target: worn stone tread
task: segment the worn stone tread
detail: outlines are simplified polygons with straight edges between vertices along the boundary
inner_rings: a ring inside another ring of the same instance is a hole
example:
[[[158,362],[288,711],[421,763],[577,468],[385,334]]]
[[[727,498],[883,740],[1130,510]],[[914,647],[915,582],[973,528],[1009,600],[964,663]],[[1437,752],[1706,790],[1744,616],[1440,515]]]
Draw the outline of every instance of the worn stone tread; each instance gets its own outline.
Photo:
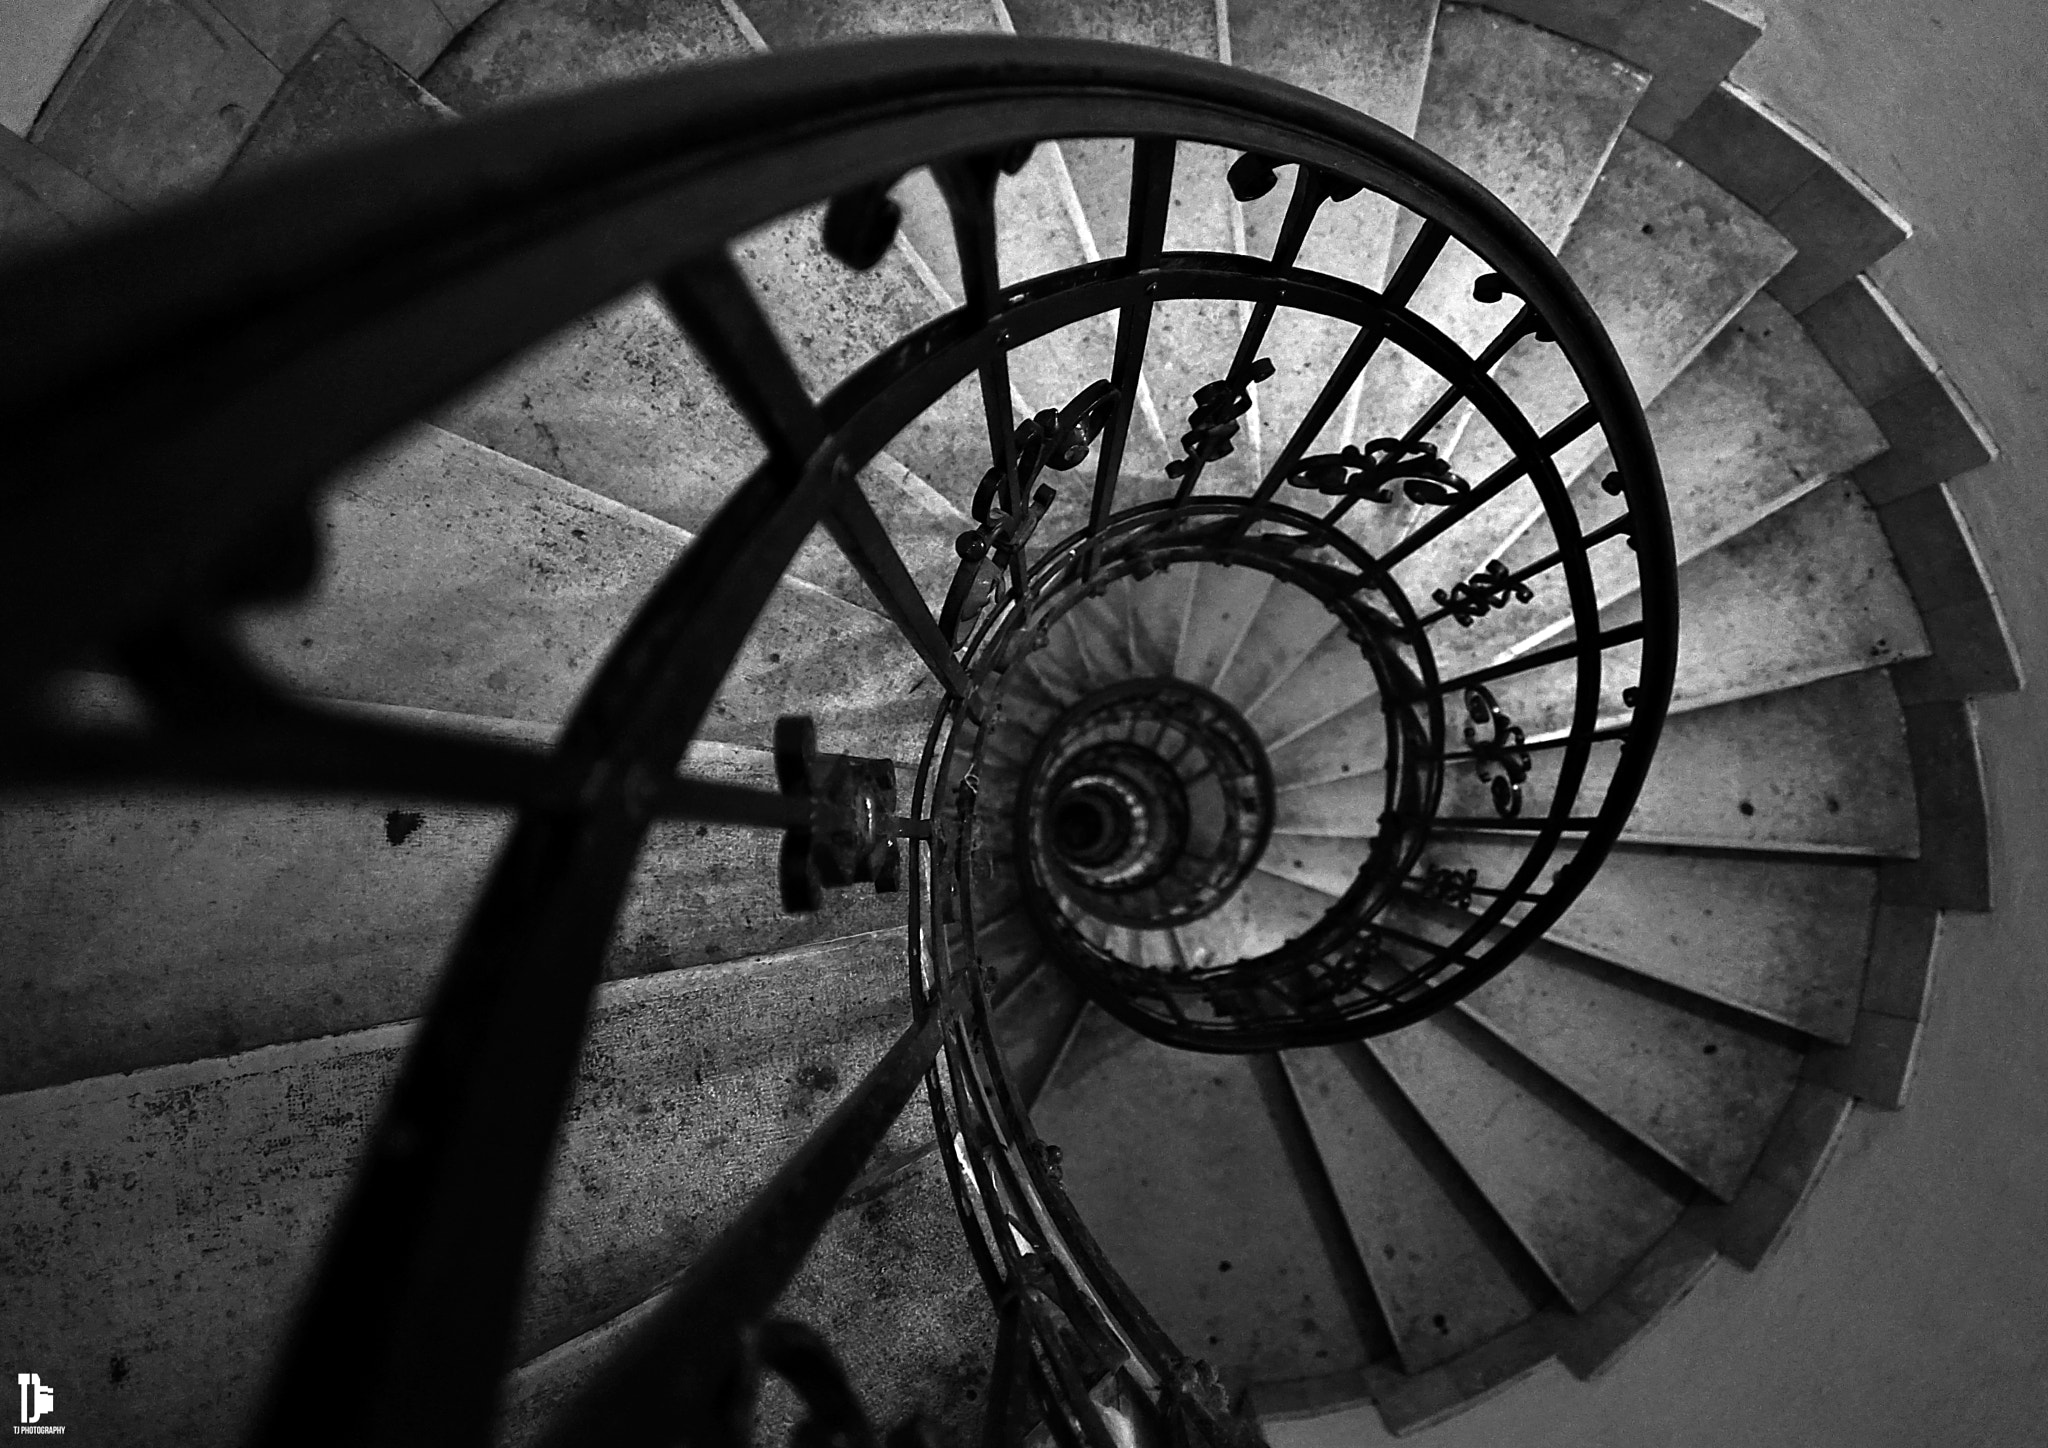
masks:
[[[336,21],[288,72],[223,176],[224,181],[246,177],[283,162],[333,148],[370,141],[432,126],[452,114],[346,21]]]
[[[1607,331],[1641,402],[1648,407],[1789,259],[1792,249],[1759,216],[1670,151],[1632,129],[1624,131],[1558,255]],[[1525,338],[1497,367],[1494,374],[1539,433],[1555,426],[1586,400],[1583,390],[1556,345]],[[1481,520],[1497,520],[1496,529],[1513,520],[1503,509],[1493,509],[1418,554],[1412,570],[1424,576],[1462,576],[1499,551]],[[1492,428],[1472,420],[1452,455],[1459,473],[1472,479],[1486,477],[1509,459],[1509,450]],[[1569,481],[1602,451],[1598,434],[1587,434],[1555,457],[1560,474]]]
[[[1281,1057],[1358,1253],[1394,1338],[1402,1368],[1413,1374],[1450,1361],[1533,1315],[1551,1291],[1477,1190],[1369,1054],[1357,1046],[1286,1052]]]
[[[1901,706],[1883,670],[1853,674],[1673,715],[1660,736],[1651,770],[1625,827],[1625,837],[1638,842],[1913,858],[1922,851],[1914,775]],[[1468,763],[1446,769],[1440,814],[1460,816],[1491,815],[1490,787]],[[1584,814],[1603,800],[1621,751],[1618,741],[1593,744],[1573,814]],[[1551,809],[1562,752],[1533,751],[1531,773],[1523,785],[1524,814]]]
[[[1868,861],[1752,856],[1656,847],[1619,846],[1547,938],[1714,1001],[1828,1041],[1846,1042],[1853,1020],[1877,887],[1877,866]],[[1480,885],[1497,884],[1524,858],[1521,849],[1483,838],[1438,836],[1424,855],[1426,864],[1478,869]]]
[[[1378,682],[1358,645],[1342,629],[1331,629],[1292,668],[1244,711],[1269,751],[1278,751],[1291,741],[1377,694]]]
[[[1193,595],[1189,607],[1188,624],[1180,640],[1174,667],[1175,677],[1206,688],[1212,687],[1223,670],[1231,663],[1275,582],[1273,575],[1256,569],[1205,563],[1197,566]]]
[[[586,317],[481,383],[444,415],[453,429],[683,526],[699,528],[719,501],[764,455],[755,437],[650,292],[641,292]],[[566,0],[507,0],[466,32],[425,77],[428,88],[464,114],[637,73],[742,56],[749,48],[718,4],[703,0],[663,8],[657,21],[636,28]],[[733,252],[807,385],[817,395],[940,310],[902,254],[894,250],[870,271],[856,274],[825,254],[818,236],[822,208],[812,206],[739,239]],[[962,511],[987,464],[985,440],[974,442],[979,396],[962,386],[900,436],[888,462],[864,480],[883,517],[908,540],[904,551],[928,592],[943,591],[953,535],[967,526]],[[852,598],[849,574],[813,551],[819,579]],[[924,484],[902,503],[888,497],[886,483],[901,480],[905,468]]]
[[[1603,53],[1476,6],[1448,2],[1441,7],[1433,39],[1432,60],[1415,132],[1416,139],[1484,184],[1553,248],[1561,244],[1603,168],[1648,80],[1641,73]],[[1509,309],[1475,301],[1472,283],[1490,268],[1464,247],[1453,242],[1425,279],[1409,305],[1475,355],[1511,317]],[[1346,422],[1337,441],[1401,435],[1441,391],[1441,378],[1404,352],[1392,349],[1374,363],[1361,380],[1355,424]],[[1400,534],[1404,519],[1396,510],[1363,509],[1347,515],[1346,528],[1379,552]],[[1420,223],[1404,216],[1395,236],[1394,255],[1401,254]]]
[[[1525,1067],[1518,1071],[1513,1056],[1469,1023],[1440,1015],[1365,1043],[1570,1304],[1582,1310],[1600,1297],[1675,1221],[1685,1202],[1667,1181],[1625,1148],[1592,1112]]]
[[[1246,1058],[1180,1052],[1140,1037],[1091,1006],[1033,1117],[1041,1136],[1062,1148],[1064,1186],[1117,1270],[1176,1341],[1203,1355],[1238,1383],[1360,1368],[1364,1352]]]
[[[1337,620],[1314,596],[1301,589],[1278,583],[1270,590],[1214,688],[1218,694],[1247,715],[1271,691],[1280,685],[1337,626]]]
[[[1884,437],[1796,321],[1773,298],[1756,297],[1646,411],[1664,475],[1677,557],[1685,563],[1722,544],[1826,481],[1849,473],[1884,449]],[[1595,528],[1622,512],[1623,503],[1597,486],[1609,467],[1604,456],[1579,475],[1572,492],[1582,527]],[[1593,552],[1595,587],[1601,599],[1614,599],[1635,587],[1634,557],[1616,543]],[[1521,568],[1555,545],[1547,527],[1531,528],[1501,555],[1510,568]]]
[[[242,1421],[413,1026],[397,1025],[0,1097],[0,1135],[9,1165],[0,1190],[17,1248],[0,1286],[0,1313],[23,1329],[19,1349],[42,1361],[126,1361],[122,1392],[80,1396],[70,1425],[100,1441],[201,1440],[223,1420]],[[517,1351],[531,1357],[629,1306],[694,1255],[909,1023],[902,932],[889,930],[783,956],[654,975],[601,987],[536,1242]],[[907,1147],[929,1124],[908,1112],[891,1143]]]
[[[964,1441],[980,1426],[979,1393],[985,1384],[996,1324],[959,1224],[942,1164],[928,1157],[870,1198],[842,1209],[828,1223],[776,1310],[818,1330],[830,1341],[864,1407],[879,1421],[895,1422],[920,1412]],[[538,1443],[552,1415],[574,1399],[604,1361],[665,1299],[658,1294],[523,1364],[507,1381],[497,1439],[502,1448]],[[771,1379],[757,1408],[756,1429],[766,1440],[785,1441],[801,1415],[791,1395]]]
[[[119,0],[103,11],[39,113],[28,139],[84,180],[126,207],[135,208],[199,194],[217,180],[282,82],[282,72],[207,0]]]
[[[1185,629],[1189,605],[1201,570],[1184,563],[1133,581],[1126,598],[1127,625],[1133,661],[1144,676],[1172,677]],[[1104,621],[1113,628],[1113,617]]]
[[[1354,703],[1340,713],[1269,752],[1277,790],[1311,790],[1322,785],[1385,770],[1389,737],[1383,702],[1376,693]]]
[[[1236,0],[1228,7],[1232,63],[1318,93],[1412,135],[1420,112],[1438,8],[1431,0],[1382,0],[1335,10],[1311,0]],[[1312,313],[1285,308],[1276,314],[1263,354],[1276,363],[1276,375],[1256,388],[1265,457],[1271,458],[1299,424],[1321,388],[1329,365],[1349,342],[1352,328]],[[1393,203],[1367,190],[1343,202],[1322,205],[1297,261],[1303,267],[1377,288],[1385,273],[1397,212]],[[1268,195],[1242,206],[1248,254],[1271,257],[1294,182],[1291,170]]]
[[[1737,1192],[1798,1078],[1802,1053],[1784,1037],[1761,1032],[1667,992],[1648,991],[1619,971],[1604,970],[1554,946],[1538,943],[1461,1003],[1461,1009],[1604,1115],[1725,1201]]]
[[[320,695],[555,723],[562,718],[642,600],[691,536],[438,429],[421,426],[364,461],[329,488],[323,501],[324,574],[310,601],[258,617],[245,631],[264,660],[295,686]],[[785,581],[756,625],[703,726],[702,738],[760,746],[781,713],[804,712],[817,717],[823,749],[907,757],[918,722],[936,698],[936,687],[888,622],[800,582]]]
[[[1085,1000],[1078,987],[1062,972],[1045,962],[1025,974],[994,1008],[992,1026],[1010,1078],[1026,1107],[1043,1093],[1078,1022]]]
[[[509,828],[510,813],[405,799],[211,800],[142,796],[97,800],[15,798],[0,816],[0,986],[17,1005],[0,1026],[0,1090],[19,1090],[369,1027],[417,1014]],[[606,971],[610,979],[768,952],[893,925],[901,916],[900,903],[862,891],[832,892],[818,914],[785,915],[775,890],[777,838],[767,831],[666,822],[653,828],[627,894]],[[685,762],[690,774],[773,788],[772,761],[762,752],[702,743]],[[424,722],[467,728],[492,722],[439,718]]]
[[[1609,52],[1648,72],[1652,80],[1630,119],[1631,126],[1664,141],[1689,118],[1755,43],[1762,30],[1761,23],[1743,10],[1709,0],[1488,0],[1491,7]]]
[[[1702,708],[1926,656],[1930,650],[1917,608],[1896,567],[1874,511],[1850,482],[1834,479],[1681,568],[1678,575],[1680,616],[1716,620],[1714,629],[1682,629],[1672,711]],[[1502,709],[1531,735],[1562,727],[1569,717],[1574,685],[1568,662],[1512,675],[1489,684]],[[1621,693],[1635,684],[1639,645],[1629,644],[1607,651],[1599,713],[1603,719],[1627,717]],[[1640,618],[1638,595],[1631,595],[1600,611],[1602,630],[1618,627]],[[1563,642],[1571,634],[1540,633],[1523,641],[1533,645]],[[1492,635],[1504,648],[1520,647],[1498,628]],[[1497,611],[1480,625],[1514,615]]]

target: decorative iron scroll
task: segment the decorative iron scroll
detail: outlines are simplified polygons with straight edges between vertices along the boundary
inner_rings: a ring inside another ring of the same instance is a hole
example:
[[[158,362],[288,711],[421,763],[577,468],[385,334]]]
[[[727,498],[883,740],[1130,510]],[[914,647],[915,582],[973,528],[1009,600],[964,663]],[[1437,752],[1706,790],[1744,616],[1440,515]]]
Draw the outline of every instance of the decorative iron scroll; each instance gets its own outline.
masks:
[[[1233,195],[1239,202],[1250,202],[1270,193],[1278,181],[1278,168],[1292,163],[1286,159],[1246,151],[1227,169],[1226,180]],[[1326,170],[1311,168],[1320,199],[1342,202],[1357,194],[1362,188],[1361,184]]]
[[[1325,495],[1381,504],[1393,502],[1396,488],[1412,503],[1437,507],[1448,506],[1470,494],[1471,484],[1452,470],[1431,443],[1382,436],[1362,446],[1348,445],[1339,453],[1314,455],[1303,459],[1284,477],[1287,484]]]
[[[1463,627],[1470,627],[1475,619],[1504,606],[1510,601],[1526,603],[1533,601],[1534,594],[1525,582],[1512,576],[1503,561],[1495,559],[1465,580],[1453,585],[1450,590],[1433,590],[1432,599]]]
[[[1444,866],[1431,866],[1418,889],[1424,899],[1463,908],[1470,905],[1477,882],[1477,868],[1458,869]]]
[[[956,645],[995,595],[1012,562],[1030,540],[1058,493],[1052,486],[1032,487],[1043,470],[1069,472],[1086,459],[1096,438],[1115,413],[1120,394],[1114,385],[1104,378],[1087,386],[1062,409],[1044,409],[1015,428],[1013,448],[1018,495],[1029,497],[1026,506],[1014,515],[1001,509],[1006,471],[1000,461],[987,471],[977,486],[970,508],[978,527],[959,534],[954,547],[962,561],[951,583],[938,623],[947,640]]]
[[[1521,290],[1500,273],[1486,273],[1475,279],[1473,290],[1474,299],[1489,304],[1500,301],[1505,294],[1523,298]],[[1530,313],[1530,334],[1540,341],[1550,342],[1555,340],[1553,333],[1541,318]]]
[[[1494,808],[1503,818],[1519,817],[1523,800],[1522,787],[1532,767],[1531,756],[1524,743],[1524,732],[1502,711],[1489,690],[1477,685],[1466,688],[1464,698],[1470,721],[1464,728],[1464,737],[1474,757],[1478,778],[1489,784]],[[1479,731],[1482,726],[1490,728],[1491,737],[1482,738]]]
[[[1259,358],[1249,366],[1243,378],[1225,378],[1198,387],[1194,395],[1196,405],[1189,415],[1189,430],[1179,439],[1186,456],[1167,465],[1166,476],[1181,480],[1200,465],[1226,458],[1234,452],[1234,437],[1240,429],[1239,419],[1251,408],[1249,385],[1272,378],[1276,369],[1269,358]]]

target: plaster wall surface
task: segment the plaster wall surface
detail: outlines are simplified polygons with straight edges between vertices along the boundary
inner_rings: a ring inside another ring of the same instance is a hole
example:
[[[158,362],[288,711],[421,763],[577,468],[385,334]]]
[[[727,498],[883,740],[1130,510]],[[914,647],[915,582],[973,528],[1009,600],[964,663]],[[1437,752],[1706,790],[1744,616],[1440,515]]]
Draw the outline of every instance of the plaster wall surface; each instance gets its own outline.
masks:
[[[2034,692],[1989,698],[1977,705],[1991,812],[1995,913],[1948,916],[1938,950],[1935,995],[1912,1095],[1902,1113],[1856,1112],[1841,1151],[1774,1257],[1753,1275],[1724,1262],[1601,1379],[1581,1385],[1555,1365],[1462,1416],[1399,1441],[1421,1448],[2022,1448],[2048,1441],[2048,718]],[[2048,225],[2048,93],[2039,64],[2048,51],[2048,9],[2034,0],[1928,4],[1907,0],[1770,0],[1755,7],[1767,30],[1733,77],[1822,142],[1913,222],[1916,235],[1872,271],[1886,293],[1948,368],[2004,450],[2000,459],[1952,484],[2000,595],[2028,677],[2048,680],[2048,291],[2041,276]],[[1352,1448],[1392,1441],[1369,1409],[1273,1427],[1275,1448]]]

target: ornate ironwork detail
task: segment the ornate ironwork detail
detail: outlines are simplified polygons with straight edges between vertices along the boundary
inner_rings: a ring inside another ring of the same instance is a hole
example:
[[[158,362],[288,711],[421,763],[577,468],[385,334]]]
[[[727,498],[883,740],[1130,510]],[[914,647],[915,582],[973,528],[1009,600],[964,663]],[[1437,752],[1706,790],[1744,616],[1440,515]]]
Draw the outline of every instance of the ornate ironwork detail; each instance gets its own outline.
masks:
[[[897,835],[895,771],[892,760],[817,753],[815,724],[806,716],[783,716],[776,722],[773,757],[782,794],[812,801],[812,819],[806,826],[786,829],[780,851],[779,876],[783,907],[792,912],[814,912],[822,906],[824,887],[840,888],[871,881],[877,893],[894,893],[900,888],[901,858]]]
[[[1263,197],[1272,191],[1278,180],[1277,168],[1292,162],[1254,152],[1246,152],[1227,169],[1226,178],[1233,196],[1240,202],[1249,202]],[[1314,176],[1322,198],[1340,202],[1348,199],[1362,189],[1361,184],[1328,171],[1317,169]]]
[[[951,584],[939,618],[941,632],[957,647],[965,630],[994,597],[1015,556],[1025,547],[1058,494],[1051,486],[1032,487],[1043,471],[1071,471],[1086,459],[1096,438],[1115,412],[1120,394],[1105,378],[1088,385],[1061,409],[1045,409],[1017,426],[1013,447],[1018,491],[1030,499],[1017,515],[1003,511],[1005,471],[1000,462],[990,468],[978,484],[969,509],[978,526],[957,536],[955,549],[962,561]]]
[[[1251,408],[1249,385],[1270,379],[1276,370],[1270,358],[1259,358],[1248,368],[1243,378],[1226,378],[1200,386],[1194,394],[1196,406],[1189,415],[1189,430],[1179,440],[1187,456],[1168,464],[1165,472],[1169,478],[1180,479],[1199,466],[1225,458],[1234,452],[1233,439],[1240,429],[1239,419]]]
[[[1526,302],[1526,297],[1522,291],[1504,276],[1498,273],[1487,273],[1475,279],[1473,290],[1474,299],[1487,304],[1498,302],[1505,295],[1511,295]],[[1543,320],[1532,311],[1530,333],[1539,341],[1550,342],[1555,340],[1553,332]]]
[[[876,183],[839,195],[828,205],[822,225],[822,243],[831,255],[854,270],[866,271],[878,263],[896,237],[901,222],[902,210],[889,194],[891,183]]]
[[[1372,972],[1387,959],[1384,937],[1377,929],[1365,928],[1316,964],[1310,975],[1318,988],[1333,998],[1372,989]]]
[[[1054,1144],[1040,1140],[1031,1142],[1031,1150],[1048,1178],[1056,1183],[1062,1180],[1063,1153],[1060,1147]]]
[[[1506,819],[1519,816],[1522,805],[1522,787],[1532,768],[1531,756],[1524,743],[1524,733],[1500,708],[1488,689],[1477,685],[1466,688],[1464,699],[1470,722],[1464,727],[1464,738],[1474,757],[1477,777],[1489,785],[1495,811]],[[1481,727],[1491,729],[1490,737],[1481,737]]]
[[[1326,495],[1376,503],[1392,503],[1396,488],[1412,503],[1441,507],[1455,503],[1470,493],[1472,486],[1439,457],[1435,444],[1383,437],[1361,446],[1347,445],[1341,452],[1304,457],[1284,478],[1288,484]]]
[[[1008,514],[977,496],[976,505],[985,509],[987,515],[975,529],[964,531],[955,540],[955,551],[963,560],[952,581],[938,621],[949,642],[958,645],[965,631],[993,598],[1013,558],[1028,542],[1058,493],[1048,485],[1035,489],[1026,508],[1017,515]]]
[[[1470,905],[1477,883],[1477,867],[1462,870],[1445,866],[1431,866],[1417,892],[1424,898],[1462,909]]]
[[[1512,576],[1503,561],[1495,559],[1469,578],[1456,584],[1449,590],[1438,589],[1432,592],[1432,599],[1463,627],[1470,627],[1474,620],[1512,601],[1525,603],[1533,601],[1534,595],[1526,583]]]
[[[1253,152],[1245,152],[1227,169],[1226,178],[1233,196],[1240,202],[1248,202],[1261,198],[1270,192],[1277,183],[1277,166],[1287,163],[1274,158]]]

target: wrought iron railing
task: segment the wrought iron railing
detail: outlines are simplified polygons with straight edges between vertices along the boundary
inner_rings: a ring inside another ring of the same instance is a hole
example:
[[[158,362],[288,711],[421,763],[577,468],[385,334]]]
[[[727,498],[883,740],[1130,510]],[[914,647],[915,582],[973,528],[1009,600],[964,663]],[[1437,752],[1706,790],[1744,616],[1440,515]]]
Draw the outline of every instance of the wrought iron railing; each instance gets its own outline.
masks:
[[[636,82],[348,154],[16,264],[0,278],[12,549],[0,586],[6,784],[401,794],[516,807],[519,820],[459,940],[360,1165],[273,1379],[256,1438],[272,1444],[488,1441],[545,1173],[614,918],[649,825],[678,817],[784,831],[780,891],[793,909],[851,883],[906,887],[916,1017],[894,1047],[681,1281],[559,1422],[553,1441],[734,1441],[761,1371],[787,1377],[826,1437],[875,1438],[821,1341],[771,1316],[777,1295],[922,1081],[964,1225],[1001,1320],[984,1441],[1226,1443],[1251,1433],[1207,1370],[1181,1356],[1094,1248],[1005,1073],[975,948],[978,840],[998,822],[978,787],[988,730],[1024,706],[1024,655],[1090,591],[1198,559],[1246,564],[1322,599],[1375,671],[1388,724],[1388,802],[1357,882],[1315,928],[1268,957],[1159,970],[1108,951],[1021,861],[1068,969],[1123,1019],[1191,1047],[1254,1050],[1390,1029],[1451,1001],[1505,965],[1590,879],[1639,789],[1670,693],[1676,641],[1673,550],[1649,434],[1612,345],[1553,257],[1494,199],[1438,158],[1355,112],[1248,74],[1120,46],[943,39],[777,57]],[[338,710],[278,686],[231,642],[236,610],[303,592],[316,572],[311,498],[340,464],[577,315],[651,281],[766,449],[620,637],[551,749],[529,749]],[[944,691],[904,811],[891,763],[825,754],[800,722],[776,732],[777,792],[699,781],[676,771],[752,625],[809,534],[824,527]],[[873,265],[892,242],[892,182],[929,166],[950,208],[965,303],[887,349],[825,398],[813,399],[727,252],[733,237],[828,198],[823,244],[849,266]],[[934,615],[855,475],[905,427],[964,379],[978,378],[990,459],[946,604]],[[1127,138],[1132,170],[1124,254],[1005,286],[997,268],[996,190],[1036,144],[1068,137]],[[1188,298],[1241,304],[1242,329],[1225,375],[1195,389],[1178,458],[1157,478],[1125,468],[1155,309]],[[1273,256],[1165,250],[1177,155],[1227,147],[1240,200],[1296,177]],[[1319,317],[1349,339],[1333,370],[1253,487],[1214,487],[1268,377],[1276,316]],[[1403,210],[1405,249],[1380,291],[1293,265],[1320,210],[1378,196]],[[1034,340],[1095,315],[1115,319],[1111,367],[1063,408],[1016,418],[1008,358]],[[1377,420],[1373,440],[1313,452],[1381,353],[1439,379],[1418,417]],[[1493,368],[1524,340],[1556,348],[1585,401],[1539,429],[1495,381]],[[1481,298],[1517,299],[1495,337],[1468,351],[1410,306],[1428,277],[1470,274]],[[1453,541],[1503,511],[1554,543],[1515,567],[1466,566]],[[147,706],[139,724],[67,713],[62,679],[81,667],[120,673]],[[1588,528],[1556,459],[1598,442],[1611,457],[1610,520]],[[1443,644],[1522,607],[1554,633],[1497,660]],[[1490,875],[1431,854],[1460,837],[1512,841],[1512,864]],[[1093,459],[1092,481],[1057,543],[1038,536],[1064,475]],[[1460,564],[1414,605],[1399,570],[1420,558]],[[1229,891],[1226,870],[1180,883],[1182,905]],[[1603,619],[1623,547],[1632,616]],[[1543,676],[1532,711],[1512,712],[1512,681]],[[1443,812],[1476,788],[1484,811]]]

